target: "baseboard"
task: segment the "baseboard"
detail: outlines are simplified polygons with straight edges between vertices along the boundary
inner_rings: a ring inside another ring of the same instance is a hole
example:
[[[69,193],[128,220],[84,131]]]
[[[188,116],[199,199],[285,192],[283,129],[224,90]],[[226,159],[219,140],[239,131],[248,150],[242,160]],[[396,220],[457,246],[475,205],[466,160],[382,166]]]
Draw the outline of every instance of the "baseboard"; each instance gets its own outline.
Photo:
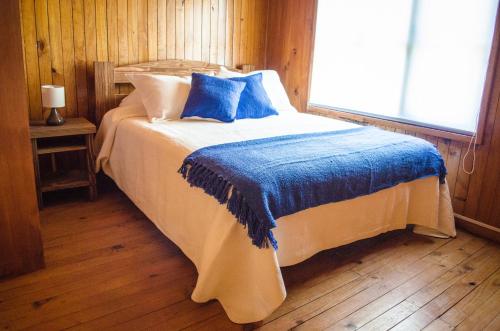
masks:
[[[500,228],[495,227],[475,220],[459,214],[455,213],[455,219],[457,226],[466,230],[467,231],[477,235],[494,241],[500,244]]]

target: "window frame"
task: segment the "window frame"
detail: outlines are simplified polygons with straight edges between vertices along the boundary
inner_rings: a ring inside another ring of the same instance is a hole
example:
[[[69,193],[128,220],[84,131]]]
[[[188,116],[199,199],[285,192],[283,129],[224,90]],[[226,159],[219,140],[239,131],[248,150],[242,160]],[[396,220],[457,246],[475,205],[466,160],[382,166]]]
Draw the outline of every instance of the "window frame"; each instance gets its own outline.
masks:
[[[309,81],[307,95],[307,111],[344,120],[357,122],[364,124],[384,126],[388,126],[396,128],[453,140],[464,142],[469,142],[474,137],[474,133],[457,129],[441,127],[436,125],[408,120],[401,118],[391,117],[342,108],[311,103],[309,99],[311,86],[316,38],[318,0],[315,0],[315,13],[313,22],[312,41],[312,46],[309,69]],[[500,82],[494,82],[500,79],[500,68],[498,64],[500,52],[500,2],[499,2],[496,13],[492,44],[489,58],[478,118],[478,122],[476,134],[476,144],[481,145],[484,139],[486,120],[491,109],[495,110],[499,103],[499,91],[494,91],[495,85],[500,86]]]

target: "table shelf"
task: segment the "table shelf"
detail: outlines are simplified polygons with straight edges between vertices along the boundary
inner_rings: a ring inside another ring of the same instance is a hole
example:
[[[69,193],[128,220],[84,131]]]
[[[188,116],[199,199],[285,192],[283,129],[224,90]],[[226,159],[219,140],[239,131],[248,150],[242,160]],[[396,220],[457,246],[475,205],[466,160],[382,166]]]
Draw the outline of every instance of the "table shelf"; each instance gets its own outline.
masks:
[[[67,145],[51,146],[39,148],[37,150],[38,155],[42,155],[49,154],[67,152],[85,150],[88,148],[84,145],[76,144],[69,144]]]
[[[41,180],[41,192],[47,192],[65,189],[82,187],[86,187],[90,185],[87,172],[78,170],[74,170],[66,173],[55,173],[47,175],[47,177]]]

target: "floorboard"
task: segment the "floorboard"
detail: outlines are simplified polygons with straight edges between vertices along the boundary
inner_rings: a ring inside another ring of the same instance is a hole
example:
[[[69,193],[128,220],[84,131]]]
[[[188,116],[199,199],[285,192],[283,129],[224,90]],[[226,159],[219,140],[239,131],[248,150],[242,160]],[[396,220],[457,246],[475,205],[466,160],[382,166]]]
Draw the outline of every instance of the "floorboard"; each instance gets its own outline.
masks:
[[[234,330],[258,328],[265,330],[357,330],[498,330],[500,326],[500,249],[499,245],[460,230],[456,239],[437,239],[415,235],[407,231],[396,231],[320,253],[298,265],[281,269],[288,291],[287,300],[270,316],[260,323],[242,326],[232,323],[216,300],[201,305],[191,301],[190,296],[196,281],[196,268],[175,245],[163,236],[145,216],[115,187],[104,192],[96,202],[88,202],[74,196],[55,198],[41,213],[47,268],[28,275],[0,281],[0,329],[5,330],[181,330]]]

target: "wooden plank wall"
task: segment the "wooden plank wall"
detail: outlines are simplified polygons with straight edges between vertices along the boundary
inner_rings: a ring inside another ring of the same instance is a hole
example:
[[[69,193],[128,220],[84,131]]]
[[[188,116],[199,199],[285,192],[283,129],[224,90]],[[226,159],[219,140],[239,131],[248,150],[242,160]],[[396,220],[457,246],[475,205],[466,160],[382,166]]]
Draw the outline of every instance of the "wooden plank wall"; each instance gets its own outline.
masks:
[[[301,111],[305,111],[307,107],[310,64],[312,58],[313,40],[314,33],[316,0],[280,0],[278,1],[271,1],[269,7],[269,21],[267,35],[267,52],[266,57],[267,67],[278,71],[292,103],[295,107]]]
[[[2,0],[0,15],[0,42],[5,46],[0,49],[0,105],[2,116],[0,123],[0,175],[0,277],[11,276],[35,270],[44,266],[43,249],[41,236],[39,215],[36,195],[33,163],[28,126],[26,84],[24,79],[25,73],[22,58],[22,43],[18,0]]]
[[[499,105],[500,89],[500,70],[498,67],[494,77],[494,84],[485,126],[485,132],[483,144],[477,146],[475,172],[470,176],[461,170],[462,165],[461,161],[467,150],[468,144],[461,142],[429,135],[422,135],[410,130],[403,131],[389,121],[378,121],[366,124],[374,124],[388,130],[397,131],[419,136],[435,144],[445,159],[448,170],[447,178],[453,202],[455,212],[486,224],[500,228],[500,109]],[[316,0],[281,0],[269,2],[269,17],[274,18],[269,20],[268,27],[267,63],[269,68],[277,70],[280,74],[292,102],[300,111],[307,111],[307,106],[309,83],[309,73],[313,47]],[[466,163],[466,168],[470,170],[471,164],[470,159]],[[321,116],[329,113],[320,111]],[[332,113],[326,116],[336,116]]]
[[[21,5],[25,63],[28,86],[30,119],[39,119],[43,117],[41,105],[40,84],[64,84],[66,93],[66,108],[62,115],[69,117],[83,116],[92,120],[95,100],[93,81],[93,61],[111,61],[118,65],[124,65],[173,58],[199,60],[231,66],[253,63],[257,67],[265,67],[265,44],[268,0],[63,0],[19,0]]]

